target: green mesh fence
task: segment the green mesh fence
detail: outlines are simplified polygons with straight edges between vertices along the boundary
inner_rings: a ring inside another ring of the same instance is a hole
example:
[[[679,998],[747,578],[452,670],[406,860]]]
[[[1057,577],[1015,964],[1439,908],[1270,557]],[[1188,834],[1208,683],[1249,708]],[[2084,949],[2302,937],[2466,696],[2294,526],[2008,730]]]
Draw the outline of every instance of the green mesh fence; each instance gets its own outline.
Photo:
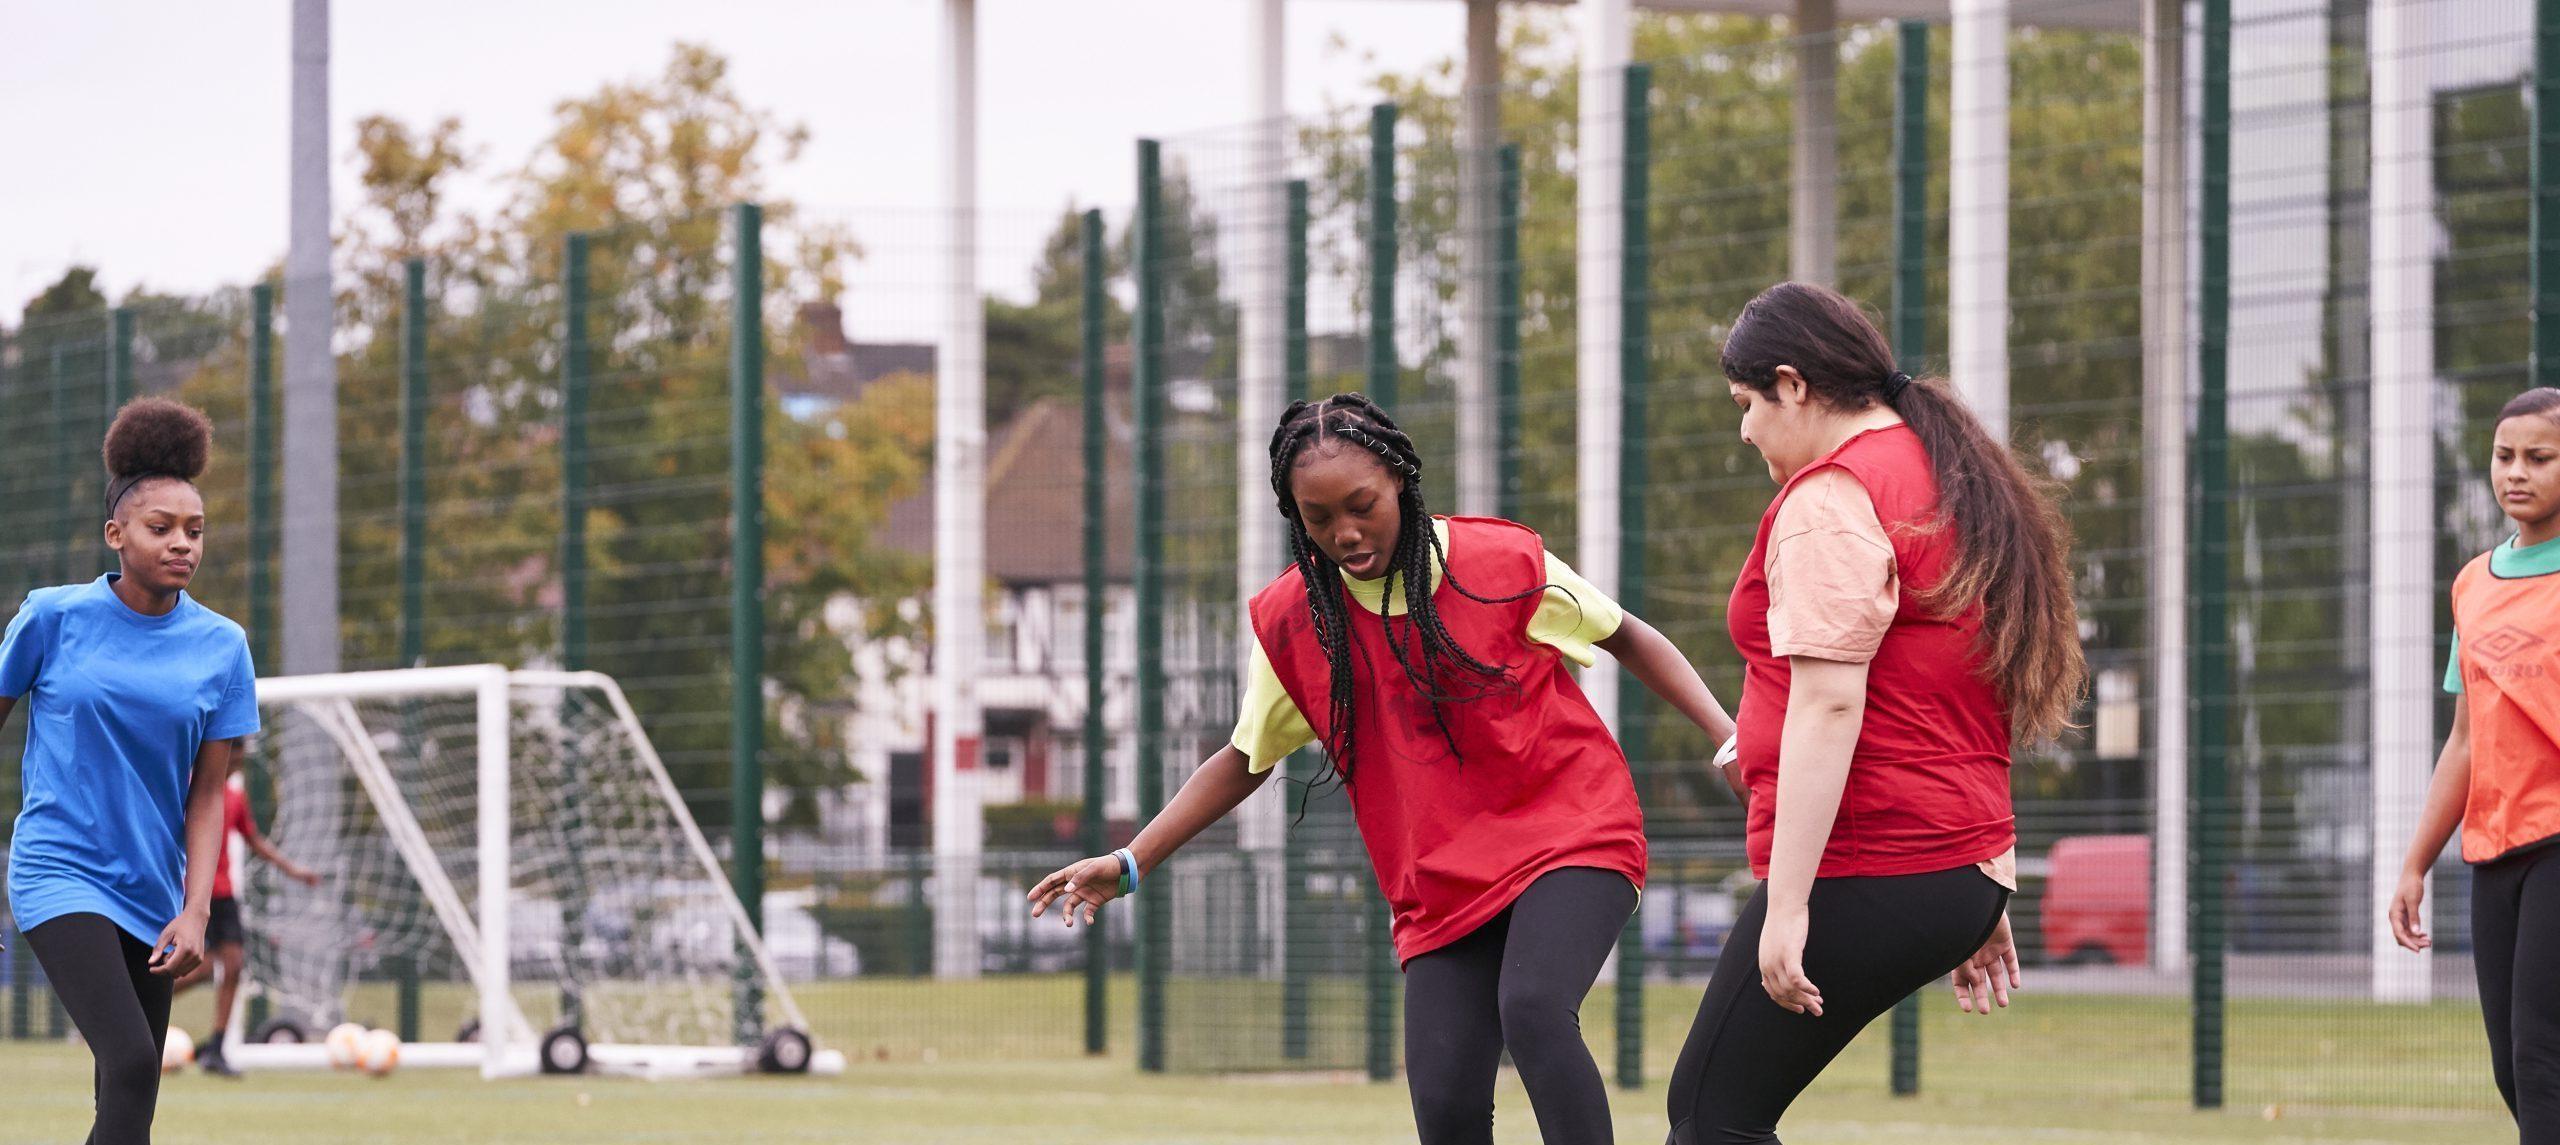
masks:
[[[2011,911],[2038,1001],[2011,1024],[1956,1025],[1946,998],[1928,994],[1902,1053],[1928,1091],[1976,1092],[1975,1065],[2036,1053],[2045,1084],[2114,1101],[2188,1101],[2200,1057],[2226,1078],[2225,1103],[2254,1110],[2483,1111],[2495,1102],[2477,1067],[2462,938],[2439,945],[2429,1005],[2376,1001],[2372,875],[2375,839],[2368,716],[2367,242],[2368,70],[2408,62],[2366,58],[2364,10],[2240,4],[2231,28],[2231,536],[2203,542],[2229,563],[2231,631],[2207,647],[2233,663],[2226,795],[2199,809],[2156,802],[2157,709],[2156,650],[2151,583],[2186,571],[2158,558],[2145,491],[2143,49],[2129,15],[2084,4],[2021,7],[2011,42],[2008,350],[2017,448],[2065,489],[2094,693],[2076,728],[2017,767],[2022,887]],[[1645,302],[1649,388],[1623,438],[1640,456],[1641,613],[1690,653],[1730,704],[1739,677],[1725,644],[1723,602],[1771,491],[1756,455],[1735,439],[1716,357],[1725,323],[1754,292],[1789,275],[1794,68],[1801,45],[1745,20],[1640,20],[1637,53],[1651,65]],[[2484,30],[2422,42],[2433,124],[2430,226],[2445,234],[2434,271],[2440,584],[2501,527],[2475,496],[2489,412],[2524,383],[2525,57],[2520,12],[2430,3],[2423,17]],[[1503,401],[1501,510],[1542,529],[1557,553],[1576,560],[1574,69],[1546,26],[1529,20],[1511,36],[1501,138],[1516,153],[1520,200],[1487,245],[1517,258],[1495,266],[1493,390]],[[1626,682],[1624,720],[1654,845],[1653,879],[1629,942],[1642,943],[1642,978],[1604,976],[1585,1017],[1595,1047],[1628,1049],[1612,1026],[1636,1023],[1637,1075],[1659,1081],[1749,879],[1740,866],[1738,814],[1702,764],[1714,745]],[[1397,181],[1392,385],[1438,479],[1458,468],[1454,405],[1467,382],[1464,100],[1438,77],[1391,77]],[[1899,274],[1917,274],[1919,361],[1943,371],[1947,345],[1948,33],[1926,32],[1926,203],[1918,262],[1897,258],[1895,95],[1903,39],[1887,26],[1839,33],[1836,283],[1886,316]],[[1289,127],[1290,170],[1311,184],[1310,346],[1316,390],[1380,387],[1370,365],[1372,116],[1351,107]],[[2221,1041],[2197,1041],[2187,952],[2150,925],[2156,889],[2192,856],[2146,857],[2167,816],[2191,848],[2210,823],[2225,846],[2226,991]],[[1221,222],[1223,297],[1248,307],[1252,240],[1231,233],[1258,200],[1250,132],[1169,141],[1168,185],[1233,188]],[[1229,540],[1229,424],[1193,428],[1175,417],[1168,540],[1214,553],[1197,528]],[[1168,1010],[1168,1037],[1259,1028],[1267,997],[1242,981]],[[1881,1021],[1833,1073],[1839,1084],[1884,1084],[1893,1040]],[[2436,888],[2439,938],[2464,927],[2463,875],[2448,861]],[[1212,709],[1179,765],[1214,745],[1228,713]],[[1199,600],[1230,607],[1229,569],[1199,580]],[[1202,1068],[1287,1068],[1269,1055],[1201,1061]],[[1325,315],[1342,316],[1341,350],[1328,359]],[[1183,910],[1245,910],[1242,893]],[[1661,985],[1634,1008],[1621,1008],[1637,980]],[[1203,410],[1227,394],[1215,380],[1196,393]],[[1330,947],[1341,961],[1356,932],[1337,930]],[[2189,132],[2202,104],[2189,79]]]
[[[978,234],[989,331],[988,847],[978,870],[978,967],[937,967],[928,726],[931,387],[944,305],[940,219],[921,212],[775,211],[767,226],[764,630],[769,922],[822,1037],[858,1054],[1047,1059],[1081,1054],[1092,983],[1109,1053],[1170,1071],[1394,1072],[1401,1018],[1367,861],[1339,791],[1300,802],[1312,757],[1161,870],[1139,909],[1113,908],[1103,951],[1017,909],[1022,888],[1078,854],[1085,776],[1100,769],[1105,847],[1142,823],[1150,777],[1169,793],[1229,736],[1246,652],[1242,597],[1282,569],[1255,395],[1382,391],[1422,443],[1432,507],[1515,517],[1580,566],[1579,324],[1578,75],[1565,19],[1531,12],[1509,24],[1497,155],[1473,151],[1463,97],[1444,73],[1381,77],[1391,117],[1352,105],[1293,122],[1165,138],[1146,262],[1127,210],[1110,211],[1099,379],[1079,369],[1080,257],[1058,215],[984,213]],[[2532,44],[2526,6],[2473,0],[2317,5],[2241,0],[2231,8],[2228,125],[2204,123],[2202,36],[2188,46],[2184,194],[2202,212],[2201,138],[2228,126],[2228,534],[2163,548],[2159,442],[2189,438],[2145,403],[2148,370],[2186,382],[2170,406],[2194,419],[2204,292],[2148,301],[2185,317],[2186,345],[2146,343],[2143,41],[2126,7],[2068,2],[2016,6],[2008,66],[2010,419],[2020,454],[2063,487],[2094,694],[2069,734],[2018,758],[2021,891],[2011,905],[2029,991],[1997,1020],[1960,1022],[1942,991],[1924,993],[1900,1043],[1880,1020],[1815,1091],[1881,1092],[1899,1070],[1934,1101],[2059,1103],[2127,1112],[2191,1103],[2206,1072],[2235,1110],[2496,1132],[2467,954],[2467,873],[2439,863],[2427,1001],[2377,1000],[2411,965],[2373,943],[2377,832],[2375,786],[2429,761],[2373,758],[2374,329],[2385,322],[2426,336],[2434,625],[2428,646],[2385,650],[2441,669],[2450,576],[2506,527],[2481,493],[2491,414],[2527,382]],[[542,232],[508,255],[444,255],[427,262],[426,545],[411,655],[405,654],[400,539],[402,267],[380,258],[350,268],[340,350],[345,663],[582,663],[620,678],[704,826],[726,838],[732,774],[728,215],[709,213],[601,227],[587,236],[583,641],[566,572],[567,232]],[[1728,706],[1739,700],[1724,605],[1773,487],[1736,430],[1716,355],[1733,314],[1791,268],[1796,42],[1756,19],[1644,16],[1644,244],[1644,271],[1607,301],[1646,308],[1645,388],[1620,436],[1642,478],[1618,512],[1640,613],[1689,653]],[[94,447],[126,358],[136,393],[177,392],[217,419],[216,465],[204,482],[214,532],[197,595],[228,616],[254,618],[249,556],[276,539],[250,509],[250,292],[132,300],[127,354],[103,306],[24,316],[0,337],[0,599],[103,571]],[[1704,736],[1622,679],[1622,719],[1654,849],[1644,906],[1586,1008],[1584,1030],[1613,1074],[1659,1086],[1750,885],[1735,807],[1707,770]],[[1905,33],[1871,23],[1838,32],[1835,283],[1888,316],[1929,371],[1949,365],[1950,33],[1926,28],[1924,218],[1896,217]],[[2207,555],[2226,565],[2226,629],[2201,636],[2231,683],[2214,696],[2164,691],[2161,583]],[[1082,534],[1082,390],[1105,396],[1104,708],[1086,710]],[[2422,201],[2375,217],[2372,77],[2413,74],[2427,127]],[[1140,646],[1133,597],[1139,402],[1161,403],[1161,639]],[[2375,228],[2425,234],[2419,312],[2375,310]],[[0,1033],[38,1037],[61,1029],[18,944],[0,962]],[[1161,290],[1162,371],[1134,368],[1135,271]],[[2186,903],[2219,900],[2225,943],[2191,952]],[[2164,760],[2229,785],[2163,805]],[[2387,56],[2368,46],[2386,16],[2434,30]],[[1161,668],[1161,727],[1139,728],[1141,663]],[[1486,443],[1460,440],[1475,394],[1495,402]],[[0,737],[0,800],[15,807],[16,735]],[[2201,214],[2170,234],[2200,273]],[[2184,742],[2209,713],[2230,716],[2219,742]],[[2228,996],[2199,995],[2199,952]],[[1081,746],[1094,718],[1106,724],[1103,759]],[[2196,886],[2184,874],[2209,857],[2224,877]]]

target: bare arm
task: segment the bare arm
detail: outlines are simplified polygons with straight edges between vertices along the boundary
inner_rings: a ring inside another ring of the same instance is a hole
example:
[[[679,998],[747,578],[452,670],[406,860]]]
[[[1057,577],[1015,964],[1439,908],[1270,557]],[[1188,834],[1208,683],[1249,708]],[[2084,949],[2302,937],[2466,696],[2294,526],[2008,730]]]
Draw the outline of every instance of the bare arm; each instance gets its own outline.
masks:
[[[1596,643],[1621,663],[1629,673],[1708,734],[1710,741],[1719,745],[1734,734],[1735,723],[1684,654],[1661,633],[1640,618],[1631,614],[1625,616],[1615,632]],[[1723,778],[1739,799],[1747,793],[1737,773],[1729,767],[1722,769]]]
[[[1782,1007],[1820,1016],[1821,994],[1801,970],[1810,892],[1836,817],[1863,720],[1868,665],[1790,656],[1791,684],[1784,726],[1767,894],[1767,912],[1760,954],[1765,988]]]
[[[2405,858],[2400,882],[2388,911],[2396,942],[2413,951],[2428,949],[2433,941],[2424,924],[2422,908],[2427,874],[2462,821],[2472,771],[2468,694],[2457,694],[2455,716],[2431,778],[2414,837]]]
[[[296,863],[275,847],[259,828],[253,816],[244,816],[243,838],[249,849],[260,858],[274,865],[288,877],[312,886],[317,886],[320,880],[318,874]]]
[[[1251,771],[1247,755],[1229,744],[1208,758],[1181,787],[1170,803],[1139,832],[1128,848],[1137,859],[1141,876],[1151,872],[1201,831],[1224,817],[1268,781],[1275,768],[1258,773]],[[1119,862],[1114,856],[1106,855],[1081,860],[1047,876],[1029,892],[1033,917],[1041,915],[1061,894],[1070,897],[1065,919],[1073,926],[1078,905],[1084,906],[1084,921],[1090,924],[1099,906],[1119,895]]]
[[[1625,616],[1616,632],[1596,643],[1623,664],[1632,676],[1683,714],[1719,744],[1733,733],[1735,723],[1684,654],[1655,628],[1633,614]]]
[[[199,751],[190,784],[184,822],[184,840],[186,857],[184,899],[179,917],[168,924],[155,943],[150,969],[155,973],[177,978],[193,970],[202,961],[205,928],[209,917],[211,893],[223,830],[224,787],[243,740],[235,738],[204,743]]]

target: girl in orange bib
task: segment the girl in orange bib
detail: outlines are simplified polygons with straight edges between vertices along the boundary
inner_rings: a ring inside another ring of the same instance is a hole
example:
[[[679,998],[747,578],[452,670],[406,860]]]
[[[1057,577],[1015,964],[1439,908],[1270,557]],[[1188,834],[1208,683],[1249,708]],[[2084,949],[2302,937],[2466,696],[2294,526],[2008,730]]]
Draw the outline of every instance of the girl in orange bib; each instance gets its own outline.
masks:
[[[2426,875],[2457,826],[2463,831],[2462,858],[2473,866],[2474,963],[2497,1087],[2518,1123],[2522,1145],[2560,1145],[2560,944],[2560,776],[2560,388],[2528,390],[2503,407],[2495,431],[2490,483],[2517,534],[2463,568],[2452,587],[2455,645],[2445,684],[2458,704],[2388,916],[2398,942],[2412,951],[2431,946],[2422,911]]]

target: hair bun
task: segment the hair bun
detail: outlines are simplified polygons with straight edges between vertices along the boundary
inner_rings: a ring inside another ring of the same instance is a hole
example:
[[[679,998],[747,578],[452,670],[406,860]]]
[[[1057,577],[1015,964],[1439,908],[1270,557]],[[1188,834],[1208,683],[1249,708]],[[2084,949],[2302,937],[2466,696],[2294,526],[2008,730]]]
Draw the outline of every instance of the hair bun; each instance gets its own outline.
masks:
[[[168,475],[192,481],[208,466],[213,425],[202,411],[168,398],[146,397],[129,401],[119,411],[105,437],[102,453],[105,466],[111,478],[124,479],[152,475]]]

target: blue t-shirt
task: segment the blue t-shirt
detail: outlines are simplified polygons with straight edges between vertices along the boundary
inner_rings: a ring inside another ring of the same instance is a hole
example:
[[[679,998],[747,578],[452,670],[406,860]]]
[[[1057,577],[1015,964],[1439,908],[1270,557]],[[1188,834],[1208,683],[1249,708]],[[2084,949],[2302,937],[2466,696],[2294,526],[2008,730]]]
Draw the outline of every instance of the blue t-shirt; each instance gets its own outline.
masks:
[[[259,728],[254,669],[243,629],[182,593],[174,609],[162,616],[141,615],[114,594],[112,573],[92,582],[31,591],[0,639],[0,696],[19,697],[26,725],[21,809],[10,854],[8,892],[21,931],[70,913],[96,912],[145,943],[153,941],[182,909],[185,804],[199,750],[205,743],[249,735]]]

